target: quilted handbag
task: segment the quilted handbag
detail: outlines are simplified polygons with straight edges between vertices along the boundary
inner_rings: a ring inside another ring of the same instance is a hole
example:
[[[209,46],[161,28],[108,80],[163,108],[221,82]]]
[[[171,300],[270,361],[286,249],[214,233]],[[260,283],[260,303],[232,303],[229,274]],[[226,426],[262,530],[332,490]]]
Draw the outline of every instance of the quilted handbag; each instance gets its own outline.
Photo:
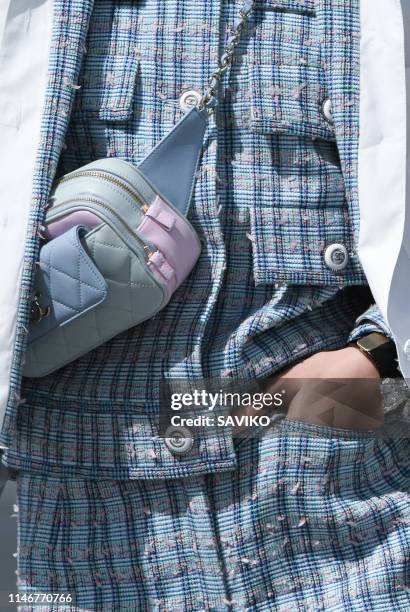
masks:
[[[87,353],[122,332],[152,317],[163,308],[193,268],[200,254],[200,240],[187,218],[198,162],[209,117],[215,107],[219,78],[232,59],[241,29],[252,7],[252,2],[246,0],[235,30],[198,108],[192,108],[160,142],[138,166],[117,158],[97,160],[62,177],[55,186],[44,221],[45,229],[35,281],[24,373],[28,378],[45,376]]]
[[[153,316],[165,306],[192,269],[200,254],[200,242],[194,229],[184,214],[188,207],[194,176],[206,123],[200,111],[192,109],[160,145],[139,167],[117,158],[108,158],[93,162],[63,177],[56,186],[45,219],[45,240],[40,250],[40,259],[36,276],[24,375],[31,377],[43,376],[76,359],[125,330]],[[155,176],[157,167],[165,168],[159,177]],[[158,189],[158,184],[163,185],[166,195]],[[174,207],[168,196],[179,205]],[[178,181],[171,180],[177,175]]]

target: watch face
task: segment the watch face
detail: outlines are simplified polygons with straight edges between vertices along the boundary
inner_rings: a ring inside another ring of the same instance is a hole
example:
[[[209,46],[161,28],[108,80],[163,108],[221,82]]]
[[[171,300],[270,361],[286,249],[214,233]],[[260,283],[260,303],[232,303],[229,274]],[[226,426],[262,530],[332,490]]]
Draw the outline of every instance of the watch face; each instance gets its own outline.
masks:
[[[377,332],[373,332],[361,338],[356,343],[367,352],[371,352],[381,346],[392,341],[386,336],[382,334]]]

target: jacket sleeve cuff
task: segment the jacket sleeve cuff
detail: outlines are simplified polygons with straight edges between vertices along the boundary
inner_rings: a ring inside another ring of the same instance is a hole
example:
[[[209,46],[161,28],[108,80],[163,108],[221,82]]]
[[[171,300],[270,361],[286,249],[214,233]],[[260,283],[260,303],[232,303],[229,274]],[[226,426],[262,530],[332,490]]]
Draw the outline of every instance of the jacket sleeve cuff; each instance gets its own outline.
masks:
[[[357,340],[361,337],[372,332],[377,332],[385,334],[389,338],[394,339],[391,331],[384,319],[377,304],[373,304],[361,315],[356,319],[355,326],[348,338],[348,342],[352,342]]]

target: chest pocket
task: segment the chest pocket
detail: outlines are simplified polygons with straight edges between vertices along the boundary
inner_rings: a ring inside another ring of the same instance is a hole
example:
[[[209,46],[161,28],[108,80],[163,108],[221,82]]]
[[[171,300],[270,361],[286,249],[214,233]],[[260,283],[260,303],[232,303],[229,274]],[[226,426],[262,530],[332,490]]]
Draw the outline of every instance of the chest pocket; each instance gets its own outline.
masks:
[[[260,193],[251,206],[251,216],[254,275],[256,284],[278,282],[336,285],[363,282],[360,265],[352,250],[352,232],[349,220],[345,189],[338,154],[322,59],[323,38],[316,18],[315,0],[256,0],[248,47],[249,129],[256,134],[261,134],[260,147],[271,147],[272,165],[261,167]]]

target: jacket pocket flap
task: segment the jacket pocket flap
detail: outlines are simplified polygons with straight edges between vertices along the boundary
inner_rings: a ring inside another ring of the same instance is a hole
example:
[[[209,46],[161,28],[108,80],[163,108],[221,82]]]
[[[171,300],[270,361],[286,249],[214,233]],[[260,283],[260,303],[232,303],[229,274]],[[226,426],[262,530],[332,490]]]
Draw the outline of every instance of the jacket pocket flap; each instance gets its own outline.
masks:
[[[360,273],[360,263],[353,251],[351,228],[347,211],[344,207],[330,208],[308,208],[303,210],[296,204],[292,207],[282,208],[272,206],[264,207],[254,207],[251,212],[251,223],[253,235],[257,237],[253,242],[253,266],[256,285],[283,282],[291,284],[336,285],[341,283],[341,275],[327,267],[324,254],[327,247],[336,244],[343,244],[349,253],[348,263],[342,274],[342,278],[357,278],[362,280]]]
[[[254,131],[262,133],[283,132],[295,135],[335,140],[334,126],[324,117],[323,106],[327,98],[321,66],[299,64],[291,65],[261,64],[250,64],[250,126]]]
[[[33,305],[33,321],[30,328],[29,343],[35,340],[55,328],[66,324],[104,301],[107,295],[107,283],[87,253],[81,241],[81,235],[88,231],[85,227],[77,225],[65,233],[48,242],[41,248],[39,266],[35,282],[35,294],[37,295],[38,305]],[[40,306],[45,316],[36,321],[36,315],[40,313]]]
[[[97,112],[101,120],[110,121],[126,121],[132,116],[133,108],[133,101],[139,64],[139,59],[134,55],[103,56],[93,55],[89,59],[84,71],[81,83],[82,87],[80,107],[84,110]]]

